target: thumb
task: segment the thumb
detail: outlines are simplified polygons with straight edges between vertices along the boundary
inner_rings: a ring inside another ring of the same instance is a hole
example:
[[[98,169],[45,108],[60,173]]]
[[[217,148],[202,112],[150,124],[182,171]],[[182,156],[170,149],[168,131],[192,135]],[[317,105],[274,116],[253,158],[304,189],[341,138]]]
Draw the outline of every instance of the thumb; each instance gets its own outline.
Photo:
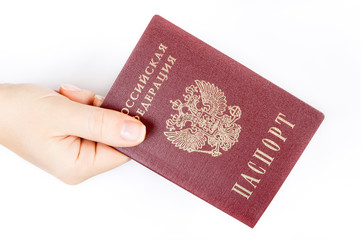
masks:
[[[143,141],[145,137],[146,131],[145,125],[138,120],[123,113],[117,111],[86,105],[71,101],[65,98],[64,98],[62,103],[58,105],[61,109],[57,109],[60,116],[56,117],[57,126],[61,133],[65,135],[72,135],[97,142],[116,147],[128,147],[137,145]]]

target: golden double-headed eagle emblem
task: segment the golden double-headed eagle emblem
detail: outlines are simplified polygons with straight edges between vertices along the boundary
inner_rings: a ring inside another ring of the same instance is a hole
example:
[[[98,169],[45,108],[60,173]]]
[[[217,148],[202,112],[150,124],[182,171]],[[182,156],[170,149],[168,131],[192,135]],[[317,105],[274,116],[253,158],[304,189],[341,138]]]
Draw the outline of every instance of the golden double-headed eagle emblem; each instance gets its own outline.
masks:
[[[195,85],[188,86],[185,90],[186,94],[183,94],[184,102],[178,99],[174,101],[170,100],[172,107],[178,113],[171,114],[171,118],[166,121],[166,128],[170,131],[164,132],[168,140],[178,148],[188,152],[196,152],[207,153],[214,157],[221,155],[220,149],[227,151],[237,142],[241,130],[241,126],[235,122],[241,117],[241,109],[237,106],[227,106],[225,93],[212,83],[212,84],[203,80],[195,80]],[[229,114],[225,113],[228,108]]]

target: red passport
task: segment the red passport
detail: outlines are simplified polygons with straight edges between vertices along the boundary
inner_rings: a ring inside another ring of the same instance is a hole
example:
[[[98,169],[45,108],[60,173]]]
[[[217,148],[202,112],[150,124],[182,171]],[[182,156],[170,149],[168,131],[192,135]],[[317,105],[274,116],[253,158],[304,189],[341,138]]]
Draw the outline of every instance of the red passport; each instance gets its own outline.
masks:
[[[324,118],[323,114],[249,69],[166,20],[156,14],[149,24],[105,99],[102,107],[117,110],[140,119],[147,126],[147,136],[143,143],[135,147],[117,149],[145,166],[251,227],[255,225],[281,186]]]

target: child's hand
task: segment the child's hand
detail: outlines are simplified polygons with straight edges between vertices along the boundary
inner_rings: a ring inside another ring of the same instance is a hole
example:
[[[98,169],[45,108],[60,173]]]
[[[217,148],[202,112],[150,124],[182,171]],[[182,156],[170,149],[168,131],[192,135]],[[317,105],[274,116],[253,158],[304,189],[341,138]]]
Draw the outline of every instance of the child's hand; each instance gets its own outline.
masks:
[[[16,153],[20,156],[69,184],[77,184],[95,175],[117,167],[130,159],[111,147],[129,147],[137,145],[143,141],[145,136],[145,126],[139,121],[125,114],[111,110],[99,108],[103,99],[86,90],[81,90],[73,86],[64,84],[58,92],[32,84],[0,84],[0,143]]]

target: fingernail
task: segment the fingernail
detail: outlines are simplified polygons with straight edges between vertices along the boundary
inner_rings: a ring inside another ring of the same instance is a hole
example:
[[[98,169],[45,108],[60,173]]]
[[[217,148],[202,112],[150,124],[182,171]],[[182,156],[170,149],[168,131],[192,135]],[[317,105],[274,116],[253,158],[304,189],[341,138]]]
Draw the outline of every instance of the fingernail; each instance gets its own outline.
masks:
[[[61,87],[62,89],[72,91],[81,91],[81,89],[73,85],[69,84],[62,84]]]
[[[95,95],[94,102],[93,100],[93,105],[97,107],[100,107],[104,101],[104,97],[103,97],[99,95]]]
[[[101,101],[104,101],[104,97],[103,97],[99,95],[95,95],[95,99],[96,98]]]
[[[141,141],[144,139],[145,135],[145,125],[144,125],[140,122],[137,120],[124,120],[124,121],[121,128],[120,135],[123,139],[131,141]]]

